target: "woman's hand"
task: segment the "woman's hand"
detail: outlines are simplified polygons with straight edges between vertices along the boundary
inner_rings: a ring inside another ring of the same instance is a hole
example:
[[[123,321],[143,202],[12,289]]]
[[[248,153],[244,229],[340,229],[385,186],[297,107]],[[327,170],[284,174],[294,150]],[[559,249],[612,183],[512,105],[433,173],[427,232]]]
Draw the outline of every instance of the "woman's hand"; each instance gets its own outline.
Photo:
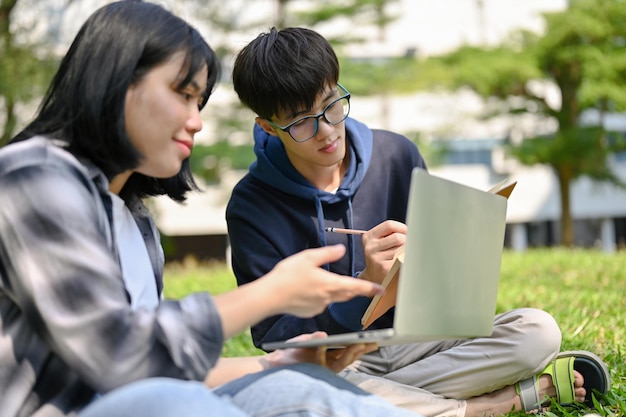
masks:
[[[338,261],[345,253],[345,248],[342,244],[305,250],[282,260],[267,274],[253,282],[240,286],[236,289],[216,296],[215,301],[222,320],[222,325],[225,338],[229,338],[268,317],[279,314],[289,314],[301,317],[311,317],[321,313],[330,303],[346,301],[358,295],[371,297],[385,292],[379,284],[364,280],[332,273],[322,268],[324,264]]]
[[[381,283],[393,265],[394,257],[398,251],[403,249],[406,242],[407,226],[403,223],[391,220],[387,220],[374,227],[365,233],[362,237],[366,267],[359,276],[359,278],[377,283]]]
[[[318,364],[327,368],[334,372],[339,372],[364,354],[374,351],[379,347],[374,343],[361,343],[348,346],[344,348],[329,348],[325,346],[314,348],[294,348],[277,350],[266,355],[266,359],[270,367],[305,362]],[[318,331],[318,332],[298,336],[289,340],[305,340],[328,337],[325,332]]]
[[[356,296],[372,296],[383,293],[383,289],[379,284],[359,279],[338,275],[321,268],[322,265],[336,261],[344,255],[346,248],[342,245],[335,245],[326,247],[305,250],[289,257],[278,263],[274,269],[254,283],[259,288],[263,287],[263,293],[272,299],[275,309],[271,314],[289,314],[301,317],[311,317],[322,312],[331,303],[347,301]]]

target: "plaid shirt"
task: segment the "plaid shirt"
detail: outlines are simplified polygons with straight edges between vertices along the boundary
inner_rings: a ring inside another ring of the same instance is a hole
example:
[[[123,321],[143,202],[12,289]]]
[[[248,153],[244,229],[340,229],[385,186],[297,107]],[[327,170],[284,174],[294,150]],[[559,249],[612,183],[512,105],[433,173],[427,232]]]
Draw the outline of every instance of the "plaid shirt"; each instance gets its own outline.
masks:
[[[221,322],[212,298],[206,293],[193,295],[179,301],[162,301],[157,309],[132,311],[122,278],[111,220],[111,200],[108,194],[108,181],[100,170],[88,162],[80,161],[48,139],[35,138],[0,148],[0,393],[0,416],[72,416],[92,399],[95,393],[104,393],[135,380],[158,376],[202,380],[218,359],[223,342]],[[141,230],[152,261],[159,295],[162,289],[163,256],[158,234],[149,213],[138,198],[127,202]]]

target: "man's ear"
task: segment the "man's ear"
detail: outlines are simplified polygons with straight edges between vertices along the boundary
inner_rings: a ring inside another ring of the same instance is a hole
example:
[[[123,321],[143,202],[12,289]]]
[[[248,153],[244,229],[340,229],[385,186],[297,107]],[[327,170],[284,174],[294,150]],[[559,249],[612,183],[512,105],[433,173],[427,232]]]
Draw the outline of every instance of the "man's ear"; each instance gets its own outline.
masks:
[[[275,136],[279,136],[278,135],[274,127],[270,124],[268,122],[265,118],[259,117],[255,117],[255,121],[267,134]]]

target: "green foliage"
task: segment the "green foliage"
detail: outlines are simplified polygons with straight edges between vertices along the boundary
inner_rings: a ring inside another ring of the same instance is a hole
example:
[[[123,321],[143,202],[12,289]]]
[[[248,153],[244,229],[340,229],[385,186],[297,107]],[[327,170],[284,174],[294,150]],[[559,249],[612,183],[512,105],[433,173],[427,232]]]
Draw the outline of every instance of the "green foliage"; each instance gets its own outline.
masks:
[[[450,89],[455,87],[452,76],[445,63],[437,60],[420,61],[407,57],[376,59],[357,59],[340,56],[341,82],[348,87],[353,94],[361,96],[391,94],[399,95],[420,90],[433,89]]]
[[[444,64],[454,87],[468,86],[492,103],[499,98],[499,107],[492,115],[528,113],[557,120],[558,129],[555,135],[531,138],[509,151],[523,163],[530,165],[540,163],[551,165],[557,175],[561,189],[561,244],[568,246],[574,242],[573,225],[568,198],[570,182],[581,176],[588,176],[596,180],[606,180],[624,186],[612,172],[608,162],[610,154],[623,149],[620,144],[604,140],[607,135],[600,127],[580,126],[580,116],[584,110],[594,108],[604,115],[608,111],[626,111],[626,91],[621,87],[626,81],[626,57],[623,51],[626,44],[626,2],[619,0],[574,0],[568,10],[544,14],[545,30],[542,35],[533,35],[526,32],[513,33],[508,41],[494,48],[463,47],[445,56],[429,59]],[[549,103],[545,91],[532,86],[538,81],[558,87],[561,103]]]
[[[469,46],[464,46],[449,55],[432,59],[441,61],[442,65],[450,70],[455,88],[467,86],[473,89],[482,96],[489,97],[493,96],[503,99],[517,95],[524,95],[528,80],[542,77],[541,73],[535,64],[533,55],[526,50],[518,51],[508,46],[502,46],[494,48],[481,48]]]
[[[228,169],[247,170],[249,166],[255,159],[253,148],[253,144],[233,145],[226,141],[219,141],[211,145],[205,145],[199,144],[194,146],[191,158],[191,167],[194,174],[204,179],[206,183],[217,183],[220,179],[220,173]]]
[[[214,295],[218,295],[236,288],[236,282],[232,272],[222,263],[211,263],[199,264],[192,260],[188,260],[184,263],[171,263],[166,265],[165,274],[164,297],[172,299],[178,299],[192,293],[201,292],[209,292]],[[257,355],[264,353],[253,346],[249,331],[248,331],[234,337],[226,342],[222,354],[227,357]]]
[[[6,144],[15,132],[18,122],[15,107],[20,104],[26,103],[43,95],[57,66],[57,60],[49,56],[40,44],[21,45],[15,42],[15,33],[10,33],[12,12],[17,4],[17,0],[13,0],[0,3],[0,63],[0,122],[1,126],[0,133],[0,146]]]
[[[510,153],[526,165],[543,164],[549,164],[559,169],[565,169],[577,176],[585,175],[595,180],[602,181],[607,181],[619,186],[624,186],[623,182],[610,170],[606,161],[611,153],[626,150],[626,144],[622,135],[612,135],[613,140],[607,140],[607,134],[601,127],[594,126],[590,127],[580,127],[567,130],[563,130],[552,136],[548,137],[528,138],[518,146],[509,147]]]
[[[415,143],[418,147],[422,156],[426,162],[429,168],[431,168],[442,165],[445,157],[449,150],[449,149],[445,141],[441,141],[435,142],[424,140],[420,132],[407,132],[405,135]]]
[[[537,249],[524,252],[505,251],[503,256],[497,306],[497,313],[521,307],[532,307],[542,309],[553,315],[560,327],[563,335],[562,350],[590,350],[601,356],[611,371],[612,390],[592,411],[576,407],[561,407],[553,406],[549,415],[558,416],[581,416],[589,412],[595,412],[603,416],[626,416],[626,317],[624,313],[626,306],[626,271],[623,252],[611,254],[591,250]],[[179,298],[195,291],[208,291],[216,295],[236,287],[235,279],[230,270],[223,264],[200,265],[193,263],[187,265],[167,264],[165,272],[165,295],[169,298]],[[263,353],[252,346],[249,331],[228,341],[224,349],[224,356],[257,355]],[[510,416],[526,416],[522,413],[511,413]]]
[[[236,288],[236,282],[232,271],[227,268],[224,263],[219,262],[209,263],[198,263],[191,259],[181,263],[168,263],[164,274],[165,278],[164,295],[167,298],[180,298],[186,295],[196,292],[203,292],[210,291],[214,296]]]
[[[626,109],[624,93],[614,86],[625,81],[626,61],[623,57],[623,49],[626,30],[622,24],[626,16],[626,6],[623,2],[615,0],[580,0],[572,3],[571,8],[565,12],[545,14],[546,33],[534,47],[539,66],[545,73],[547,77],[555,82],[561,90],[562,102],[561,109],[555,114],[561,128],[568,129],[577,125],[580,113],[587,108],[600,106],[602,102],[609,103],[614,110],[619,111]]]
[[[390,15],[385,10],[387,5],[397,1],[398,0],[347,0],[339,2],[335,0],[323,0],[315,2],[315,8],[308,10],[302,10],[291,13],[291,20],[285,22],[291,26],[306,26],[311,27],[341,18],[346,18],[350,20],[351,24],[357,24],[363,26],[375,26],[382,29],[397,17]],[[349,35],[343,35],[339,42],[343,43]],[[346,34],[350,32],[346,30]]]
[[[57,65],[57,60],[43,59],[36,55],[33,50],[24,47],[12,46],[2,57],[2,64],[0,67],[0,94],[24,100],[28,100],[38,97],[45,91],[45,87],[50,80],[53,71]]]

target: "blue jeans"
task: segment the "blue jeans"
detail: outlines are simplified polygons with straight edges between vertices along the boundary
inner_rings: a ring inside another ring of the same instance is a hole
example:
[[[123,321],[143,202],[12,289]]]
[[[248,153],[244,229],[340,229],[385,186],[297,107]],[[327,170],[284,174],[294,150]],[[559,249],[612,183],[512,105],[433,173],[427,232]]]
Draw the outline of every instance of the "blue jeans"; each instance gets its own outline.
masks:
[[[393,406],[385,401],[362,390],[324,368],[308,364],[298,364],[290,366],[272,369],[243,377],[215,390],[210,390],[202,383],[163,378],[154,378],[127,385],[101,397],[80,413],[77,417],[205,417],[209,416],[224,417],[292,417],[365,416],[370,417],[417,416],[412,412]]]

